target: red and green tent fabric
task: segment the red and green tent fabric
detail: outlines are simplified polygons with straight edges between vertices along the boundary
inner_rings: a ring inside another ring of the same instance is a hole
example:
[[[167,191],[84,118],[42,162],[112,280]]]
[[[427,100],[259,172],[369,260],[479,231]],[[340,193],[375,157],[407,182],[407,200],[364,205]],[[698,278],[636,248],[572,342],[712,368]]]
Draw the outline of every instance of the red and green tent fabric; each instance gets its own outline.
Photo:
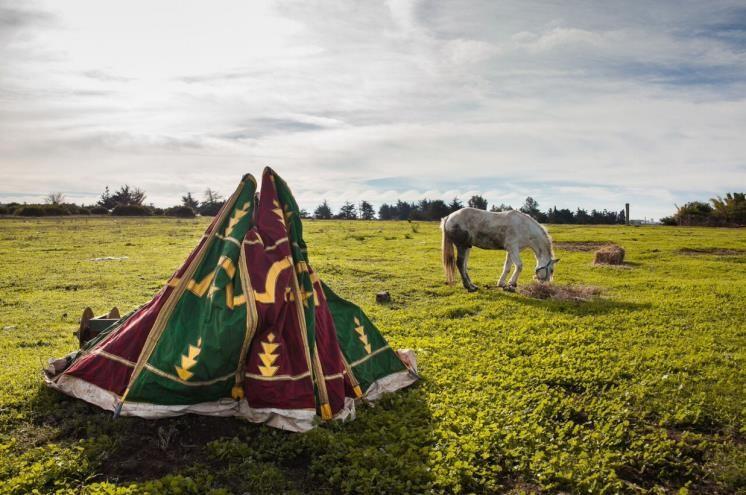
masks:
[[[305,431],[324,420],[354,418],[356,399],[372,400],[416,382],[414,366],[407,367],[360,308],[334,294],[311,268],[298,208],[287,184],[273,171],[266,167],[257,201],[257,185],[253,176],[247,174],[215,218],[192,253],[154,299],[122,318],[66,360],[62,371],[51,369],[44,378],[49,386],[118,414],[154,418],[190,413],[241,417],[291,431]]]

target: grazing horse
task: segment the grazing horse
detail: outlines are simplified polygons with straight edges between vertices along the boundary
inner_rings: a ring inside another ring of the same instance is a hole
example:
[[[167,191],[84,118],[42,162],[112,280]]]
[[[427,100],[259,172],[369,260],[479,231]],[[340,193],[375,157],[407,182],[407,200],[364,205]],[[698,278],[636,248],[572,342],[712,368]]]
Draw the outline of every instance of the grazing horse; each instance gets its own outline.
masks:
[[[559,260],[554,258],[551,239],[545,229],[538,222],[528,215],[514,210],[503,212],[490,212],[473,208],[463,208],[441,219],[442,241],[442,259],[446,277],[446,281],[449,285],[454,283],[455,268],[458,268],[465,288],[470,292],[476,291],[477,287],[472,282],[468,273],[468,262],[470,250],[474,246],[484,249],[504,249],[507,253],[503,270],[498,282],[498,286],[510,291],[514,290],[523,267],[519,252],[527,247],[533,250],[537,260],[536,277],[541,282],[551,281],[555,265]],[[511,268],[515,264],[515,270],[506,287],[505,280]],[[454,260],[454,245],[458,257]]]

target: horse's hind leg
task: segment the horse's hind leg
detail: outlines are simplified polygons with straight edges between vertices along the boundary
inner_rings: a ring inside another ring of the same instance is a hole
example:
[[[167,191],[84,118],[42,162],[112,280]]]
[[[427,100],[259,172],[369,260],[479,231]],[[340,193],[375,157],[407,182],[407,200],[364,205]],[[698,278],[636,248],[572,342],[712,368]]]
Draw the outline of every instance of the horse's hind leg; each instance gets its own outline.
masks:
[[[504,264],[503,270],[499,279],[498,283],[498,287],[505,287],[505,280],[510,271],[511,265],[512,265],[510,255],[506,251],[506,256]]]
[[[457,246],[457,257],[456,264],[461,276],[464,287],[470,292],[476,291],[477,287],[472,283],[468,274],[468,261],[469,253],[471,248],[461,247],[463,246]]]

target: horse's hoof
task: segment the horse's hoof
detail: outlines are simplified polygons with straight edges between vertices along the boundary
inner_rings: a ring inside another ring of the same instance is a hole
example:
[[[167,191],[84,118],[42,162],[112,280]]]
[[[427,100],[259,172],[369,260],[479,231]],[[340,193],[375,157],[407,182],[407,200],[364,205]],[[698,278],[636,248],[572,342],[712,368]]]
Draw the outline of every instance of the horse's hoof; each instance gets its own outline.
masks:
[[[467,287],[467,291],[470,292],[475,292],[479,289],[475,286],[470,286],[472,287]]]
[[[515,286],[510,285],[508,286],[502,286],[503,290],[507,292],[515,292],[516,288]]]

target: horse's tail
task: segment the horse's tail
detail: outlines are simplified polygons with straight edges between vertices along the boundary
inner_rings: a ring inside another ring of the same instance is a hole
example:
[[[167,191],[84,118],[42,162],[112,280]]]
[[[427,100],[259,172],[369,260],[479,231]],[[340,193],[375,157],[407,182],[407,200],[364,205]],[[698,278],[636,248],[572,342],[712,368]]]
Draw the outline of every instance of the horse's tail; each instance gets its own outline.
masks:
[[[441,221],[440,227],[442,231],[442,262],[447,284],[452,285],[455,280],[455,276],[456,266],[454,252],[454,244],[448,236],[445,229],[445,224],[449,216],[445,216]]]

